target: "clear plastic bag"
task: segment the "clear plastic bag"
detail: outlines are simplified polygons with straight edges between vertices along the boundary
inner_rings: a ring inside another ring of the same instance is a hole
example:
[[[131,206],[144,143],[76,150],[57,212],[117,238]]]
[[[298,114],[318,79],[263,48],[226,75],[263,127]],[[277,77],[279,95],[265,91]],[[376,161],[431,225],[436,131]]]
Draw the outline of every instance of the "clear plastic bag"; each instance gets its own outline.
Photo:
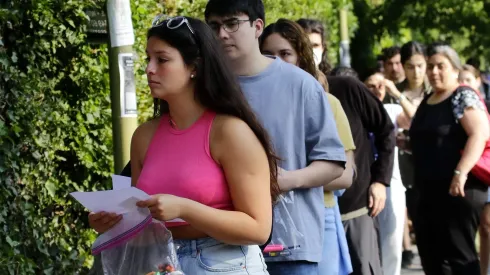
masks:
[[[289,208],[294,208],[294,190],[287,193],[282,195],[281,195],[277,203],[274,207],[274,225],[273,232],[270,244],[263,250],[264,257],[276,257],[281,256],[286,257],[291,255],[293,250],[300,249],[305,240],[304,236],[297,227],[290,212]]]
[[[102,267],[103,275],[161,275],[165,274],[176,275],[181,275],[185,274],[181,270],[179,264],[171,233],[162,222],[152,219],[150,214],[143,218],[139,212],[125,214],[122,221],[115,227],[101,235],[96,241],[92,247],[92,252],[95,256],[100,253],[100,260]]]

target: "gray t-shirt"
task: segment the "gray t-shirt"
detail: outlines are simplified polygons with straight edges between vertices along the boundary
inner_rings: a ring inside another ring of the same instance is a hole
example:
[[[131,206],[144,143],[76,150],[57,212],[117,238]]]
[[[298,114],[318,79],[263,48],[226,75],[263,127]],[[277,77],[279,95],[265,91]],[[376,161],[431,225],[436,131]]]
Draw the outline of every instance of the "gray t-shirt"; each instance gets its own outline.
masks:
[[[258,75],[239,77],[239,81],[246,98],[271,137],[276,153],[281,160],[279,166],[286,170],[297,170],[307,167],[312,161],[319,160],[338,161],[345,162],[345,151],[339,138],[333,114],[322,86],[309,74],[297,67],[276,58],[267,68]],[[277,204],[274,210],[274,227],[272,240],[274,244],[281,244],[288,248],[284,252],[272,257],[266,257],[266,261],[281,261],[302,260],[317,262],[321,261],[324,230],[324,212],[323,187],[307,189],[296,189],[284,194],[284,198]]]

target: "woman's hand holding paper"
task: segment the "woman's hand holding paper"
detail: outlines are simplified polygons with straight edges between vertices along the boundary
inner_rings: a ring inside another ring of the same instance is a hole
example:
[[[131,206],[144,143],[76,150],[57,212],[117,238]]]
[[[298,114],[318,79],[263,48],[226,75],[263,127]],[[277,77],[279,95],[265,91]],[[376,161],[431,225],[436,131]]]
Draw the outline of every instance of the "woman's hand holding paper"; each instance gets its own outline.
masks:
[[[147,200],[138,202],[137,205],[139,207],[146,207],[151,211],[152,217],[158,220],[163,221],[167,221],[179,218],[181,217],[184,199],[180,197],[175,196],[166,194],[158,194],[152,196]]]
[[[105,232],[110,229],[115,225],[122,219],[122,215],[118,215],[114,213],[112,213],[102,212],[104,211],[96,213],[93,212],[89,213],[89,221],[90,227],[100,234]]]

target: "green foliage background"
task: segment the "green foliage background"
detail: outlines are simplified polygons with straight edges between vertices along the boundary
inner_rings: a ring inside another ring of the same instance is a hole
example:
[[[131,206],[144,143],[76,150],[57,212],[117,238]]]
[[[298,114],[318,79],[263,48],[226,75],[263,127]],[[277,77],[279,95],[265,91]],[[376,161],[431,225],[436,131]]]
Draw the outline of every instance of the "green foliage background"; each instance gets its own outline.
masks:
[[[87,9],[104,7],[102,0],[0,0],[0,185],[2,189],[0,193],[0,274],[87,274],[94,260],[88,253],[96,234],[88,228],[85,210],[68,197],[69,192],[107,189],[113,168],[111,119],[107,45],[88,45],[86,31],[89,18],[85,13]],[[280,18],[296,19],[306,17],[321,19],[327,25],[330,60],[336,62],[339,40],[338,10],[343,7],[349,9],[349,30],[352,38],[351,51],[354,68],[360,71],[373,63],[381,48],[415,39],[425,42],[447,39],[466,57],[478,54],[482,60],[489,55],[489,1],[466,0],[464,6],[457,0],[429,1],[361,0],[264,0],[268,24]],[[207,0],[169,0],[165,2],[154,0],[131,0],[133,23],[136,38],[134,50],[138,58],[135,68],[140,122],[145,121],[152,114],[152,102],[146,83],[144,56],[146,31],[154,16],[160,13],[185,15],[202,18]]]
[[[93,232],[87,229],[86,213],[68,198],[68,193],[77,190],[92,190],[106,187],[112,168],[111,143],[110,106],[107,75],[108,65],[106,46],[91,46],[87,44],[85,32],[88,19],[83,8],[96,6],[94,1],[19,1],[6,1],[0,12],[2,47],[0,51],[0,179],[2,191],[0,195],[2,206],[0,213],[0,274],[58,274],[62,271],[68,274],[77,274],[86,270],[91,264],[87,252],[94,238]]]
[[[426,0],[410,1],[388,0],[352,0],[353,11],[358,20],[358,27],[355,32],[351,42],[352,65],[357,71],[362,72],[368,67],[374,65],[376,55],[381,53],[382,48],[394,45],[401,45],[411,40],[415,40],[426,44],[434,42],[443,41],[448,43],[456,49],[464,61],[471,57],[479,59],[481,64],[480,69],[489,70],[490,49],[490,0]]]

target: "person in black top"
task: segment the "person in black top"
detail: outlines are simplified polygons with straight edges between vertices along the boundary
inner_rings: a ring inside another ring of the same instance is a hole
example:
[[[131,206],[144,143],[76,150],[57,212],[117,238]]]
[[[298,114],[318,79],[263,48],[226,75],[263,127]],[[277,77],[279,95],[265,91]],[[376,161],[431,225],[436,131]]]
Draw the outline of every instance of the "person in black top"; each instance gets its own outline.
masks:
[[[381,103],[367,88],[363,83],[353,77],[329,76],[328,80],[330,93],[340,101],[349,121],[356,148],[355,155],[355,161],[357,172],[353,183],[338,200],[340,210],[345,229],[354,275],[375,275],[382,274],[377,228],[375,217],[384,209],[386,197],[386,188],[390,183],[393,171],[395,136],[393,131],[394,127],[389,116]],[[325,45],[325,42],[322,23],[318,20],[302,18],[297,21],[303,28],[309,36],[312,45]],[[374,153],[371,146],[370,133],[375,136],[375,146],[379,157],[374,161]],[[327,75],[331,72],[320,65],[319,69]],[[322,57],[329,56],[323,46]]]
[[[390,183],[393,171],[394,151],[395,142],[394,127],[389,116],[381,103],[367,88],[363,83],[352,77],[342,77],[328,76],[328,81],[331,93],[339,99],[350,123],[353,138],[356,146],[355,161],[357,168],[357,173],[353,184],[339,199],[339,204],[345,229],[354,272],[351,274],[382,274],[376,220],[374,219],[384,208],[386,197],[386,188]],[[379,157],[375,161],[369,133],[373,133],[375,140],[375,146]]]
[[[335,67],[330,73],[329,75],[332,76],[348,76],[352,77],[360,79],[359,78],[359,76],[357,72],[353,69],[349,67],[348,67],[338,66],[340,67]]]
[[[427,73],[433,92],[423,100],[412,122],[410,130],[411,144],[414,161],[415,179],[415,188],[418,193],[418,206],[415,212],[414,223],[418,249],[425,274],[430,275],[450,274],[473,275],[481,274],[474,241],[480,218],[480,213],[487,199],[487,186],[471,174],[471,170],[481,156],[489,136],[489,124],[483,104],[475,91],[468,87],[459,87],[458,76],[461,65],[458,55],[450,46],[437,44],[428,48],[428,66]]]

